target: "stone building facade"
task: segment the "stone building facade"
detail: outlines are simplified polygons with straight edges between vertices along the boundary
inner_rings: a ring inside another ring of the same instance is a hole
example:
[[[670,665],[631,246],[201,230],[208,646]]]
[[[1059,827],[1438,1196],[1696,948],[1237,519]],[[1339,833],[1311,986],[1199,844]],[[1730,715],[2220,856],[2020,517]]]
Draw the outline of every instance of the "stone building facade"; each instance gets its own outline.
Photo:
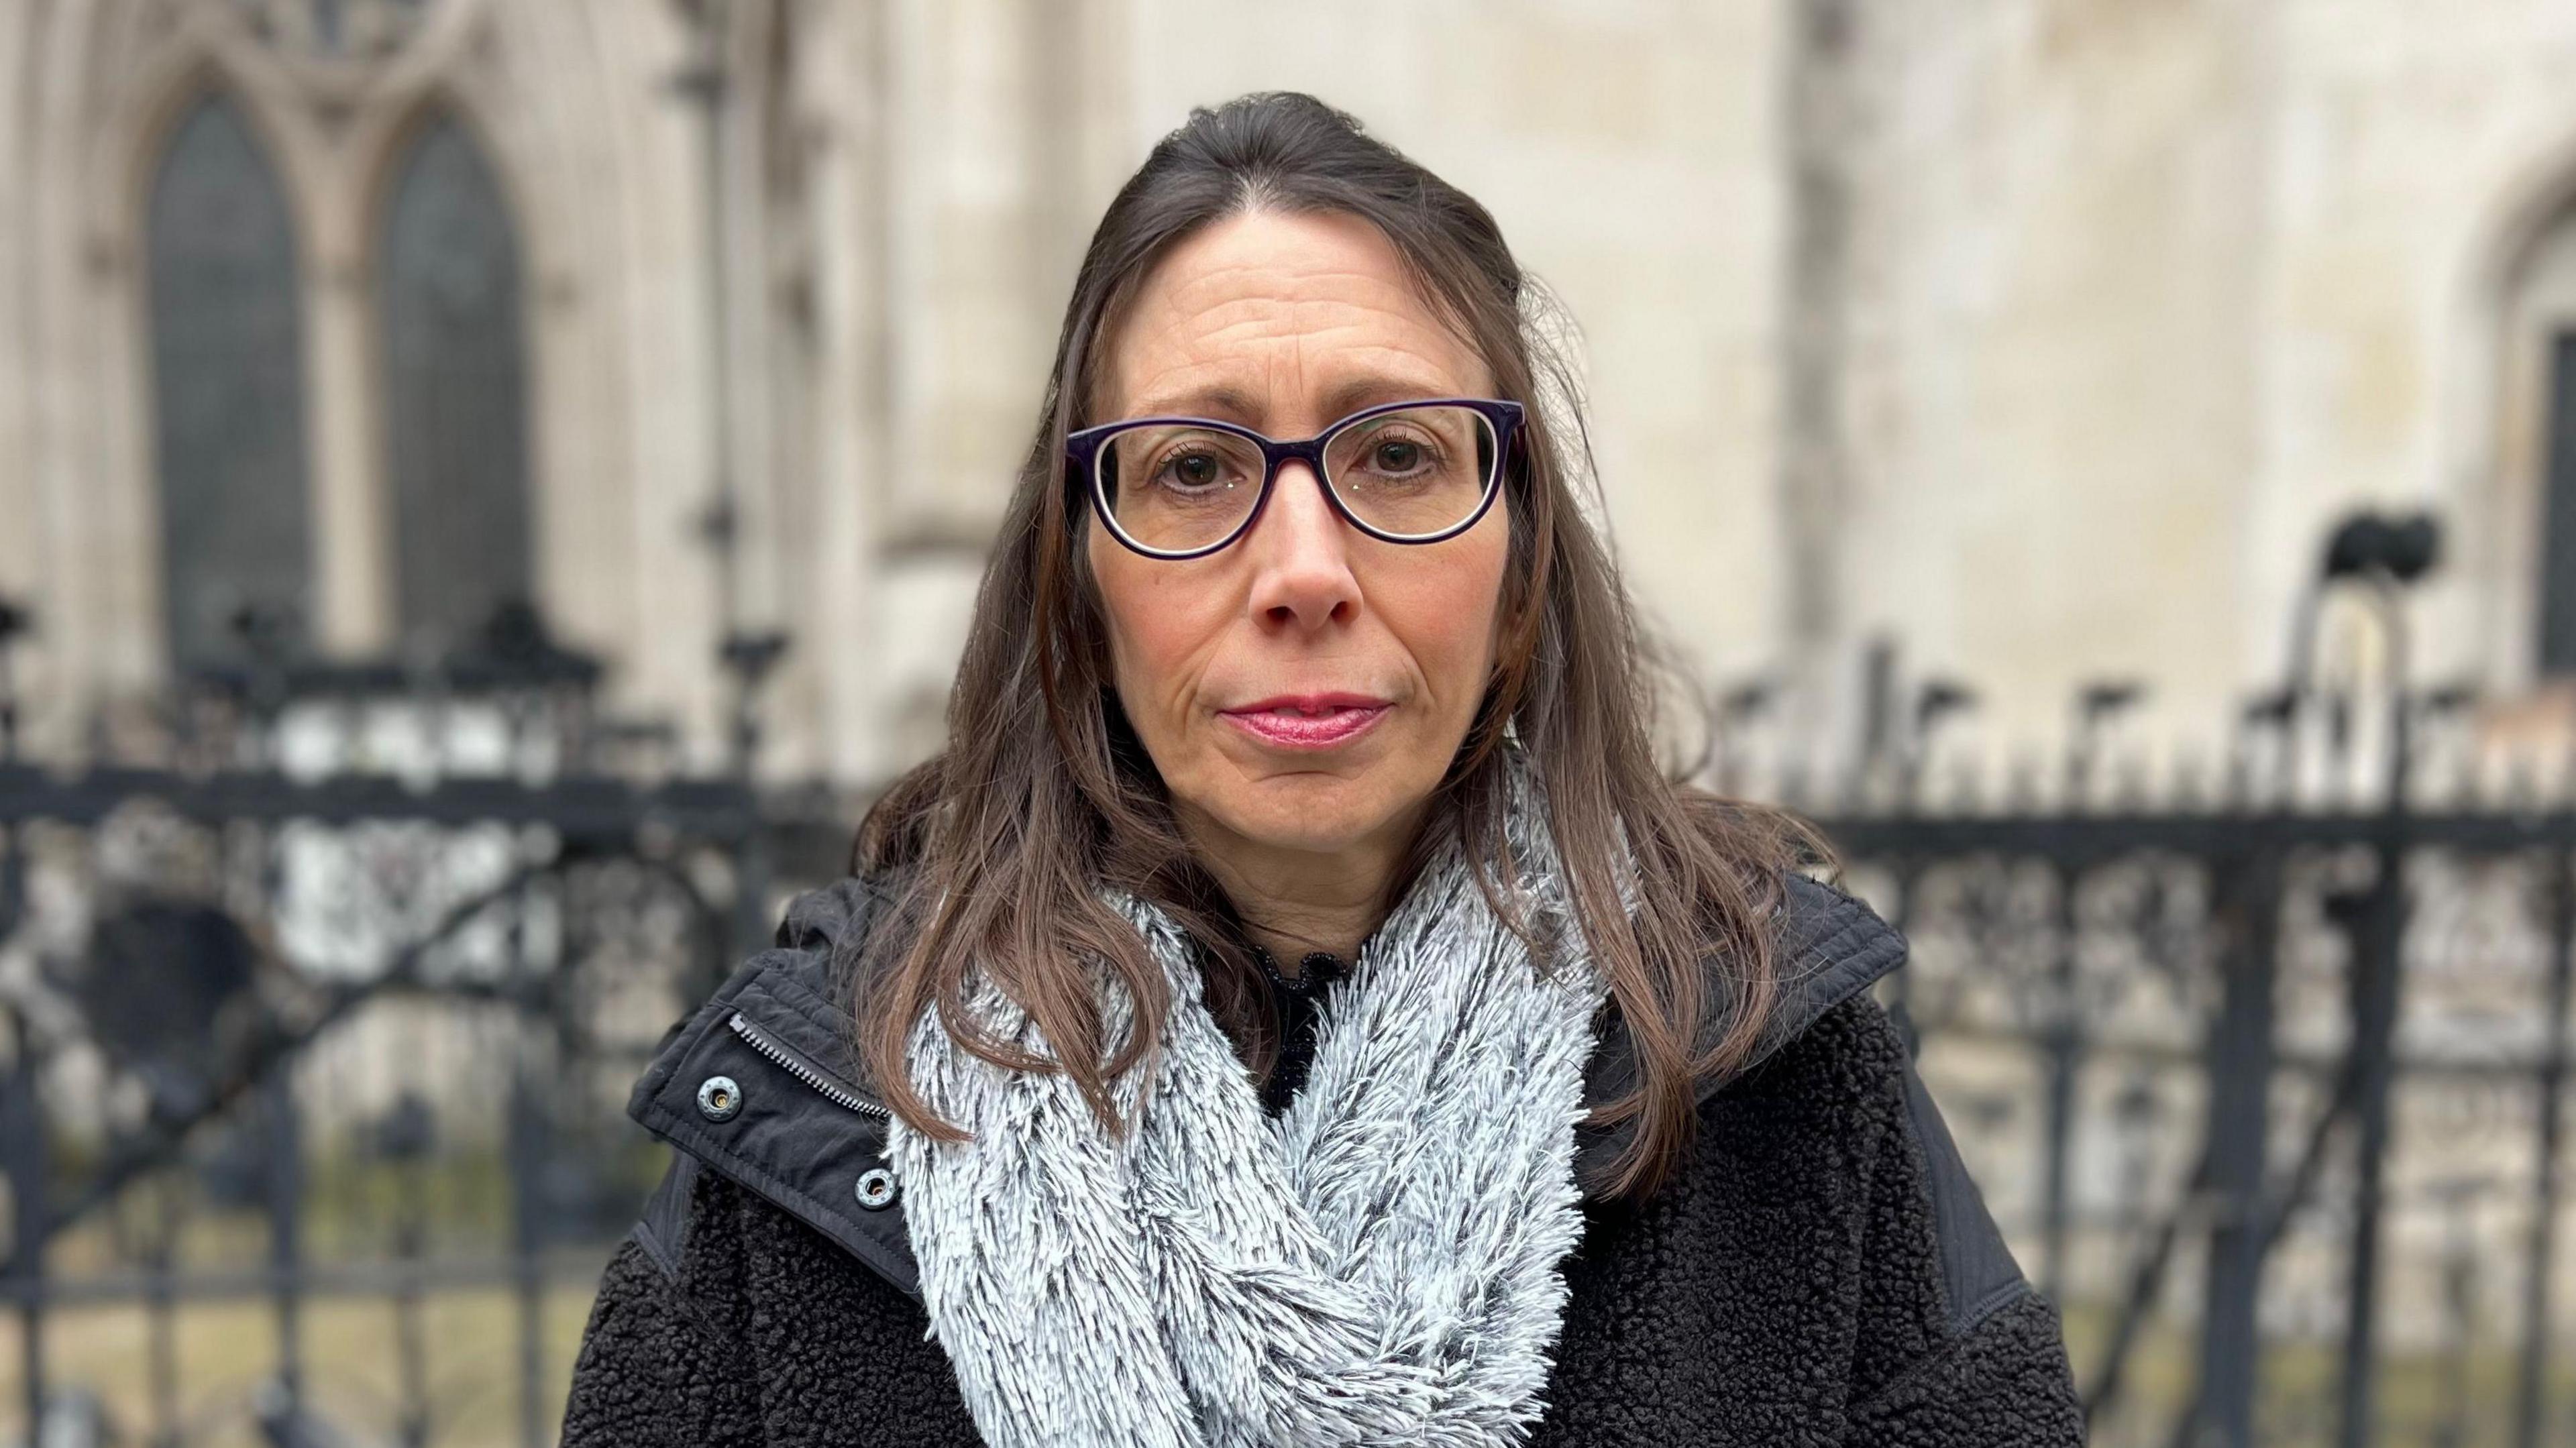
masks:
[[[2447,527],[2447,564],[2416,608],[2415,677],[2476,683],[2500,732],[2576,661],[2576,9],[2547,0],[1939,0],[1373,0],[1277,5],[1158,0],[18,0],[0,8],[0,595],[32,603],[42,630],[15,659],[32,748],[72,750],[94,712],[228,646],[214,620],[241,602],[277,601],[318,650],[355,658],[433,649],[496,599],[524,592],[562,637],[609,659],[616,707],[680,719],[702,761],[720,754],[725,694],[712,654],[729,623],[793,636],[767,697],[768,770],[863,784],[927,750],[987,536],[1026,442],[1073,259],[1109,192],[1190,105],[1268,86],[1315,90],[1484,199],[1575,324],[1609,521],[1640,597],[1711,683],[1772,678],[1804,733],[1852,738],[1864,658],[1978,690],[1966,749],[2054,741],[2083,682],[2135,678],[2154,691],[2131,727],[2158,744],[2214,746],[2242,697],[2280,677],[2287,626],[2330,521],[2357,506],[2432,509]],[[724,551],[703,524],[730,497]]]

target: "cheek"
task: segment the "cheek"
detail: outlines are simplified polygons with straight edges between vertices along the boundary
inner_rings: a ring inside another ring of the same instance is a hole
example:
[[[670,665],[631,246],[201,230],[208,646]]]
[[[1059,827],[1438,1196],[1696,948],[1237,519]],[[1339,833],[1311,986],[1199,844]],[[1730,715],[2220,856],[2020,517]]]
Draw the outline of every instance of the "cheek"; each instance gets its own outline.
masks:
[[[1180,588],[1179,569],[1138,556],[1095,531],[1087,550],[1108,630],[1115,685],[1124,711],[1149,744],[1167,732],[1172,715],[1185,706],[1189,691],[1186,680],[1195,660],[1203,655],[1214,624],[1202,615],[1206,601],[1200,591]]]
[[[1382,615],[1392,622],[1425,679],[1444,721],[1462,727],[1480,700],[1492,667],[1500,622],[1501,586],[1507,563],[1507,534],[1501,529],[1480,528],[1457,542],[1460,552],[1437,568],[1414,567],[1394,569],[1386,579]]]

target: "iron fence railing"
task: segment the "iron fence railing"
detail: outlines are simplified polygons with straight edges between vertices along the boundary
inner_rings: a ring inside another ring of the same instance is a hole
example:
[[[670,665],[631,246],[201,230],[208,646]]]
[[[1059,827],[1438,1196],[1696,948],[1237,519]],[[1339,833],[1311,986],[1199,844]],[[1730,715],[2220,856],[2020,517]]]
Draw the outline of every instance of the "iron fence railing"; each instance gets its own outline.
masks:
[[[2097,1442],[2153,1444],[2570,1442],[2566,1361],[2552,1333],[2564,1275],[2562,1170],[2576,815],[2563,808],[2447,812],[2130,814],[1846,819],[1828,824],[1857,884],[1910,934],[1914,958],[1885,988],[2027,1268],[2065,1306]]]
[[[103,1441],[118,1418],[155,1446],[256,1440],[299,1445],[550,1440],[565,1364],[548,1301],[579,1303],[658,1169],[656,1153],[622,1118],[624,1091],[664,1029],[765,935],[780,893],[797,878],[836,875],[845,834],[731,782],[447,779],[422,787],[386,777],[99,770],[70,778],[0,765],[0,1149],[11,1211],[0,1281],[17,1337],[10,1409],[60,1442]],[[182,1370],[188,1314],[248,1299],[265,1302],[271,1331],[263,1371],[192,1391]],[[70,1392],[83,1374],[57,1372],[59,1330],[116,1310],[141,1314],[141,1361],[122,1395]],[[308,1328],[317,1304],[378,1303],[390,1313],[389,1362],[372,1374]],[[506,1298],[508,1326],[466,1345],[438,1340],[444,1302]]]
[[[735,782],[518,781],[98,770],[71,777],[0,766],[0,1147],[12,1203],[0,1286],[16,1342],[10,1412],[79,1432],[82,1389],[144,1444],[548,1442],[588,1288],[661,1163],[621,1111],[627,1086],[666,1028],[762,938],[789,888],[839,873],[848,809],[759,795]],[[1884,989],[2024,1265],[2062,1304],[2099,1443],[2576,1443],[2576,1372],[2552,1330],[2569,1271],[2560,1180],[2576,906],[2576,809],[2499,806],[2424,812],[2255,809],[1828,817],[1850,883],[1908,931],[1914,958]],[[202,1369],[191,1324],[228,1311],[229,1365]],[[111,1316],[133,1350],[94,1347]]]

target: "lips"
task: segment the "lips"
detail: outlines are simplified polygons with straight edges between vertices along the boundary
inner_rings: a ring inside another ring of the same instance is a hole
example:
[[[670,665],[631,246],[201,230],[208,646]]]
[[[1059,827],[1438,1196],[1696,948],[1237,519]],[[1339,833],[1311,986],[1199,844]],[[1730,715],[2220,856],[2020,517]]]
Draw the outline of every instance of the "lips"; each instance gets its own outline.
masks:
[[[1308,750],[1329,749],[1355,740],[1391,710],[1391,702],[1349,692],[1294,696],[1278,696],[1239,708],[1219,712],[1222,718],[1256,740],[1280,748]]]

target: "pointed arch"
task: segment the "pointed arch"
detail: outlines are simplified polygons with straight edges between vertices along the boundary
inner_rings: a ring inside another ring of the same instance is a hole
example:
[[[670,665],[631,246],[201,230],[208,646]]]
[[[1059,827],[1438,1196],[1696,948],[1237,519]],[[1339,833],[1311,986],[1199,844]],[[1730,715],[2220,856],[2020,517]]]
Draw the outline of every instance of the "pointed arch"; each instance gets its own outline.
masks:
[[[478,632],[501,608],[533,598],[524,268],[518,232],[504,190],[471,130],[451,111],[433,111],[412,129],[387,177],[374,239],[383,429],[394,532],[397,615],[405,639],[434,648],[449,648]]]
[[[235,661],[243,649],[235,621],[247,607],[272,614],[290,644],[303,640],[311,618],[313,572],[298,246],[288,200],[255,131],[229,93],[209,89],[183,108],[170,129],[151,179],[147,205],[148,302],[162,542],[163,612],[171,660],[182,669]]]

